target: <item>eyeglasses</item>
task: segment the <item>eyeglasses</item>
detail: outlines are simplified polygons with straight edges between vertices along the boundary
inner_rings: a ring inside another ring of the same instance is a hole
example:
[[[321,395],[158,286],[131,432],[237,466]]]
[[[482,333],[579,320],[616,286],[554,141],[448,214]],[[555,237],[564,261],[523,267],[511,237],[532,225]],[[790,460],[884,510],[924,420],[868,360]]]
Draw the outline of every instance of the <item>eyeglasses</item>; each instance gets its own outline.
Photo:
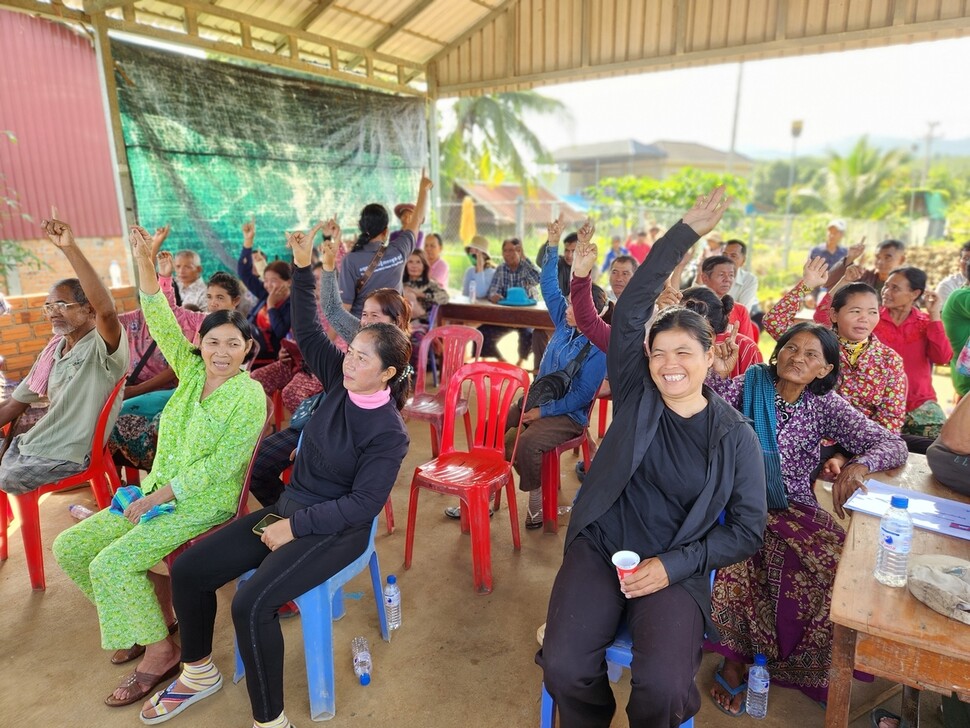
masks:
[[[55,312],[63,314],[68,307],[83,305],[77,302],[69,303],[60,301],[43,305],[43,310],[45,316],[52,316]]]

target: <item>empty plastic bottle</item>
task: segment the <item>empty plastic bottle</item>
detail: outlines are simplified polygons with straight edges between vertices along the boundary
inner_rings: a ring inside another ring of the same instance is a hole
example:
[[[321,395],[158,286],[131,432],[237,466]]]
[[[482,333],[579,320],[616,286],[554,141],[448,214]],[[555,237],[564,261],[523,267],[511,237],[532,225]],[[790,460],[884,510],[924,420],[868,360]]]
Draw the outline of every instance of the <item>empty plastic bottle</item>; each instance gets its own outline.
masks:
[[[471,280],[469,284],[469,299],[471,303],[475,303],[477,299],[477,283],[475,280]]]
[[[747,680],[747,692],[745,704],[745,711],[751,718],[763,719],[767,716],[768,695],[770,684],[770,675],[766,666],[767,662],[765,655],[759,653],[755,655],[754,664],[749,670]]]
[[[353,637],[351,648],[352,647],[353,664],[355,673],[359,679],[361,685],[365,686],[371,683],[372,661],[368,640],[362,636]]]
[[[72,504],[68,509],[71,516],[76,520],[81,521],[91,516],[94,512],[90,509],[80,504]]]
[[[913,524],[908,508],[908,498],[904,496],[892,496],[890,507],[882,518],[880,524],[880,540],[874,576],[882,584],[893,587],[904,587],[907,582],[907,564],[912,542]]]
[[[400,628],[402,619],[401,614],[401,593],[395,575],[392,574],[387,577],[387,583],[384,589],[384,603],[387,621],[389,630],[395,630]]]

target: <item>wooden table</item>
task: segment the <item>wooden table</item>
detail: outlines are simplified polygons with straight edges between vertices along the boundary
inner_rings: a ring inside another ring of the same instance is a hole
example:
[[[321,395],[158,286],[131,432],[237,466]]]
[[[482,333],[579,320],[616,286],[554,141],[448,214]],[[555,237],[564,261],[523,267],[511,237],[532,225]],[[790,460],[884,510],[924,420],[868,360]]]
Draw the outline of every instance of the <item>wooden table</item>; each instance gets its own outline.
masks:
[[[540,301],[534,306],[505,306],[484,301],[470,302],[468,298],[463,296],[455,296],[447,303],[440,306],[438,310],[438,320],[440,324],[453,323],[488,324],[518,328],[526,328],[554,330],[554,326],[544,302]]]
[[[920,602],[905,588],[892,588],[879,584],[872,575],[877,553],[879,518],[853,511],[833,588],[831,615],[834,626],[832,661],[825,724],[826,728],[847,726],[854,668],[904,685],[903,718],[914,728],[918,726],[918,690],[931,690],[948,695],[956,691],[964,701],[970,699],[970,626],[939,614]],[[967,498],[942,485],[932,477],[924,456],[910,453],[907,465],[902,469],[874,475],[881,482],[949,499],[970,502]],[[946,554],[970,560],[970,542],[917,528],[914,533],[912,554]]]

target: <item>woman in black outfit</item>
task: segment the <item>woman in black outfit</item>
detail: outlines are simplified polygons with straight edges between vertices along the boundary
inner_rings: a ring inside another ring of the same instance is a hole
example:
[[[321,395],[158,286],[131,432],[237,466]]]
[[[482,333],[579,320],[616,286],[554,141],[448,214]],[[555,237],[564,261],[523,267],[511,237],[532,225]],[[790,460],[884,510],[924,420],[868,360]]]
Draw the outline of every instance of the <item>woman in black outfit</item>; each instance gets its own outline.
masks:
[[[183,670],[178,680],[145,704],[141,718],[147,724],[162,722],[221,688],[222,678],[211,659],[217,589],[254,567],[257,572],[238,589],[231,606],[239,651],[245,667],[255,727],[289,727],[283,708],[283,640],[277,616],[278,608],[330,578],[360,555],[367,547],[372,521],[383,508],[408,448],[409,438],[400,411],[408,394],[411,346],[407,335],[393,324],[377,323],[358,331],[344,356],[329,340],[317,319],[313,277],[310,266],[314,230],[308,235],[293,233],[287,241],[294,253],[293,329],[307,365],[329,392],[305,427],[290,483],[276,503],[236,521],[198,543],[177,559],[172,574],[175,609],[181,628]],[[258,536],[251,529],[270,512],[283,517]],[[339,235],[335,221],[322,225],[326,235]]]
[[[644,327],[668,276],[690,247],[717,224],[724,210],[723,187],[704,197],[659,242],[628,284],[613,313],[607,370],[614,397],[614,418],[575,503],[566,539],[564,559],[551,593],[543,646],[535,660],[543,668],[546,687],[556,701],[562,728],[610,726],[616,703],[606,675],[605,652],[625,619],[633,636],[632,691],[627,710],[630,726],[677,726],[696,713],[701,701],[694,679],[701,660],[703,633],[715,634],[710,619],[710,570],[746,559],[760,547],[766,519],[765,473],[757,436],[741,415],[703,384],[713,359],[713,332],[703,316],[680,307],[665,311],[654,321],[644,344]],[[610,556],[619,550],[632,550],[642,558],[636,572],[620,582]]]

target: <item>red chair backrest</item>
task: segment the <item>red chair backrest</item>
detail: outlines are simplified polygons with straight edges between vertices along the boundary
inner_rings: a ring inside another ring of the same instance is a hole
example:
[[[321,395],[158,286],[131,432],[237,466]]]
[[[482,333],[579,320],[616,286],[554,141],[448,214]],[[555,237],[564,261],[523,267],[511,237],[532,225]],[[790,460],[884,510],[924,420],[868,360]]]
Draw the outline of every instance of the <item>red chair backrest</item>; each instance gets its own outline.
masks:
[[[462,397],[465,383],[469,383],[468,399],[471,403],[473,392],[477,403],[474,420],[472,448],[477,449],[493,449],[504,456],[504,439],[509,411],[520,391],[522,396],[526,396],[529,385],[529,376],[524,370],[511,364],[487,362],[473,362],[461,366],[447,382],[440,454],[455,451],[454,434],[459,401]]]
[[[446,388],[453,374],[464,364],[467,351],[467,344],[472,343],[472,360],[478,359],[483,343],[483,335],[475,328],[459,325],[450,325],[430,329],[422,340],[419,348],[417,377],[415,385],[415,395],[425,394],[426,378],[429,353],[434,341],[440,341],[443,349],[440,383]]]
[[[267,396],[266,401],[267,412],[265,422],[256,442],[243,480],[243,483],[237,508],[236,519],[248,513],[248,499],[252,475],[261,443],[269,431],[271,423],[273,423],[274,409],[273,400]]]
[[[92,453],[103,452],[107,445],[107,423],[114,404],[117,398],[123,390],[127,377],[127,373],[117,383],[109,395],[100,413],[97,421],[94,435],[92,439]]]

